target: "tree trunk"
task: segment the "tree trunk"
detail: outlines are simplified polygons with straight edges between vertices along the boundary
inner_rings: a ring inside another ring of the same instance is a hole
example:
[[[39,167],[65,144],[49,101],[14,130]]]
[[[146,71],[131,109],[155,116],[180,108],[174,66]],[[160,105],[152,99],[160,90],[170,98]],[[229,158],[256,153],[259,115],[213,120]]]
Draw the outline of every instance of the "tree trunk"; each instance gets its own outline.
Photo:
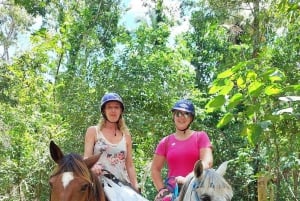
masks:
[[[253,49],[252,56],[253,58],[257,58],[258,55],[260,50],[260,39],[261,41],[260,34],[260,21],[259,17],[260,7],[260,3],[259,5],[260,0],[254,0],[253,5],[254,5],[253,12],[254,19],[253,22],[253,27],[254,31],[253,38]]]
[[[258,201],[267,201],[267,190],[268,178],[267,176],[263,176],[263,175],[259,177],[258,180],[258,187],[257,185],[258,193]]]

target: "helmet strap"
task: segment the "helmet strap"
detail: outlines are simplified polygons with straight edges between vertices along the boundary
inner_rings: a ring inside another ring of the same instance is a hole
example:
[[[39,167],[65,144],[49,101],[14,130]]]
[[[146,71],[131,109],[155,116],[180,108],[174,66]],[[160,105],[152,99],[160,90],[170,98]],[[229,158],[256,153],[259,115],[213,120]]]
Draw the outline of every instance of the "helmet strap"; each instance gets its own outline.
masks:
[[[186,132],[187,129],[188,131],[188,127],[185,129],[178,129],[179,131],[183,131],[184,136]]]
[[[183,131],[183,134],[187,133],[186,132],[189,128],[190,124],[184,129],[178,129],[179,131]]]

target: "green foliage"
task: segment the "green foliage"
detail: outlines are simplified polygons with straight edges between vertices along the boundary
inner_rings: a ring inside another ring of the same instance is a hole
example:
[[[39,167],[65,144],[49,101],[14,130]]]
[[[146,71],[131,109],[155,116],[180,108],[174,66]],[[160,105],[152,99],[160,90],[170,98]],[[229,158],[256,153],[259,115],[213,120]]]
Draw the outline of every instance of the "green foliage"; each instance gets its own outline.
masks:
[[[299,197],[299,149],[300,145],[299,102],[297,98],[300,92],[299,49],[299,7],[297,3],[285,1],[272,1],[267,7],[263,7],[265,2],[260,2],[261,8],[259,12],[248,18],[240,13],[241,5],[245,5],[245,1],[232,1],[182,2],[182,14],[192,10],[190,22],[192,27],[189,32],[175,38],[174,43],[170,46],[171,27],[175,24],[165,13],[164,1],[160,1],[154,6],[156,15],[151,16],[151,24],[140,23],[138,27],[130,32],[119,24],[123,10],[119,1],[36,1],[16,1],[14,5],[1,7],[1,32],[0,37],[4,52],[2,56],[0,72],[0,182],[2,186],[0,193],[2,200],[48,200],[48,179],[54,165],[49,159],[49,142],[52,138],[67,152],[83,153],[84,137],[87,127],[99,123],[99,102],[104,92],[115,91],[121,95],[125,103],[125,118],[133,138],[134,160],[143,194],[151,201],[155,196],[156,191],[152,183],[149,170],[154,151],[159,140],[164,136],[174,131],[170,108],[180,98],[191,98],[196,107],[196,118],[192,125],[193,130],[205,130],[212,141],[214,149],[214,167],[226,160],[230,160],[228,171],[226,176],[234,190],[234,200],[257,200],[257,179],[262,176],[267,176],[270,180],[268,187],[269,197],[273,196],[274,200],[287,200]],[[15,43],[18,32],[22,32],[33,23],[31,17],[25,17],[24,8],[30,14],[43,16],[43,26],[30,35],[30,49],[16,54],[12,61],[6,54],[9,47]],[[12,32],[4,32],[5,28],[12,27],[9,18],[14,19],[15,29],[8,29]]]
[[[299,60],[293,60],[295,53],[290,52],[288,47],[290,43],[286,41],[285,46],[281,42],[287,36],[276,36],[275,40],[269,41],[269,44],[260,46],[259,56],[241,60],[219,74],[213,82],[209,90],[212,99],[206,104],[206,111],[211,112],[220,111],[221,117],[216,125],[223,130],[227,130],[231,125],[238,124],[242,125],[241,129],[234,131],[240,133],[240,135],[246,137],[248,145],[247,149],[253,149],[253,152],[249,155],[253,160],[246,162],[254,168],[249,175],[252,181],[246,183],[251,191],[255,190],[256,183],[255,180],[260,176],[265,175],[272,180],[276,179],[276,187],[270,185],[270,188],[276,188],[276,191],[286,191],[281,188],[284,186],[293,186],[297,183],[291,179],[291,175],[294,170],[290,169],[288,175],[282,175],[286,163],[279,159],[286,154],[295,153],[295,150],[287,149],[284,142],[289,141],[292,147],[299,147],[298,143],[291,139],[289,133],[299,133],[299,128],[291,125],[297,124],[297,113],[289,113],[273,112],[279,110],[283,107],[279,100],[279,96],[299,94],[297,87],[299,83],[293,78],[296,77],[299,81],[299,75],[296,67]],[[285,199],[286,197],[277,193],[278,200]],[[235,49],[239,54],[243,54],[243,48]],[[299,104],[295,101],[292,108],[298,108]],[[251,192],[249,199],[255,197],[255,193]],[[294,31],[292,28],[288,33],[293,35]],[[285,127],[279,127],[283,122],[285,122]],[[284,52],[291,54],[287,56]],[[282,53],[286,58],[281,57]],[[290,74],[293,68],[293,75]],[[297,36],[292,38],[297,40]],[[238,160],[242,156],[237,156]],[[282,45],[277,46],[278,42]],[[289,62],[284,61],[288,58]],[[272,192],[269,192],[273,198]],[[295,139],[299,141],[297,136]],[[227,83],[234,83],[233,85]],[[296,197],[295,195],[289,195]]]
[[[16,5],[20,5],[20,6],[25,8],[28,13],[34,16],[40,15],[45,16],[46,14],[46,7],[50,2],[50,0],[31,0],[22,1],[20,0],[14,0],[14,2]]]

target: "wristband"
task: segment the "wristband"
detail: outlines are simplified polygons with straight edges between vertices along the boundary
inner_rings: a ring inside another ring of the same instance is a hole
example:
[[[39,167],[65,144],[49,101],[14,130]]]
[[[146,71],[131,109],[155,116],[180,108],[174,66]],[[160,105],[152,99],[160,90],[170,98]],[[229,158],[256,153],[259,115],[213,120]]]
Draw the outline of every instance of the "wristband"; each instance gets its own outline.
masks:
[[[170,191],[169,191],[167,187],[162,187],[164,188],[160,188],[154,200],[155,201],[171,201],[172,196]]]
[[[165,189],[168,190],[168,188],[164,186],[164,187],[161,188],[157,191],[159,192]]]

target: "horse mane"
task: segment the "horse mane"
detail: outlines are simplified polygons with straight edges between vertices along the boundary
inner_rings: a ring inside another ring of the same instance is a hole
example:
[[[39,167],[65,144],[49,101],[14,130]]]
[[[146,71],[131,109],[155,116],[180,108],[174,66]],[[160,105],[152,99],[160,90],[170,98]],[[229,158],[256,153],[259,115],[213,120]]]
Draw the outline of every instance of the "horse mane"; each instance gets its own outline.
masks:
[[[191,181],[192,181],[193,177],[192,175],[189,175],[186,181],[183,185],[182,187],[179,195],[179,199],[177,200],[182,201],[184,196],[185,195]]]
[[[69,153],[71,154],[64,155],[64,157],[60,160],[58,164],[54,170],[52,176],[51,174],[50,178],[65,172],[72,172],[77,176],[84,180],[85,180],[89,183],[93,184],[92,186],[94,194],[95,197],[97,201],[100,201],[100,189],[102,189],[102,185],[101,185],[97,176],[93,173],[91,171],[86,165],[81,155],[73,153]]]
[[[85,164],[82,158],[79,154],[71,153],[70,154],[64,155],[64,156],[56,167],[52,176],[55,176],[64,172],[73,172],[80,177],[80,178],[85,179],[90,182],[91,182],[89,178],[90,178],[90,171]]]
[[[196,161],[194,169],[194,174],[190,174],[187,179],[183,186],[178,199],[180,201],[186,200],[185,195],[190,196],[192,192],[196,193],[198,196],[196,200],[199,199],[205,201],[222,201],[226,200],[230,201],[233,195],[231,186],[227,182],[223,177],[224,171],[221,175],[219,170],[224,168],[223,164],[225,164],[225,162],[219,167],[217,171],[213,169],[209,169],[203,170],[203,167],[201,161]],[[190,197],[191,201],[192,200],[196,199]]]

